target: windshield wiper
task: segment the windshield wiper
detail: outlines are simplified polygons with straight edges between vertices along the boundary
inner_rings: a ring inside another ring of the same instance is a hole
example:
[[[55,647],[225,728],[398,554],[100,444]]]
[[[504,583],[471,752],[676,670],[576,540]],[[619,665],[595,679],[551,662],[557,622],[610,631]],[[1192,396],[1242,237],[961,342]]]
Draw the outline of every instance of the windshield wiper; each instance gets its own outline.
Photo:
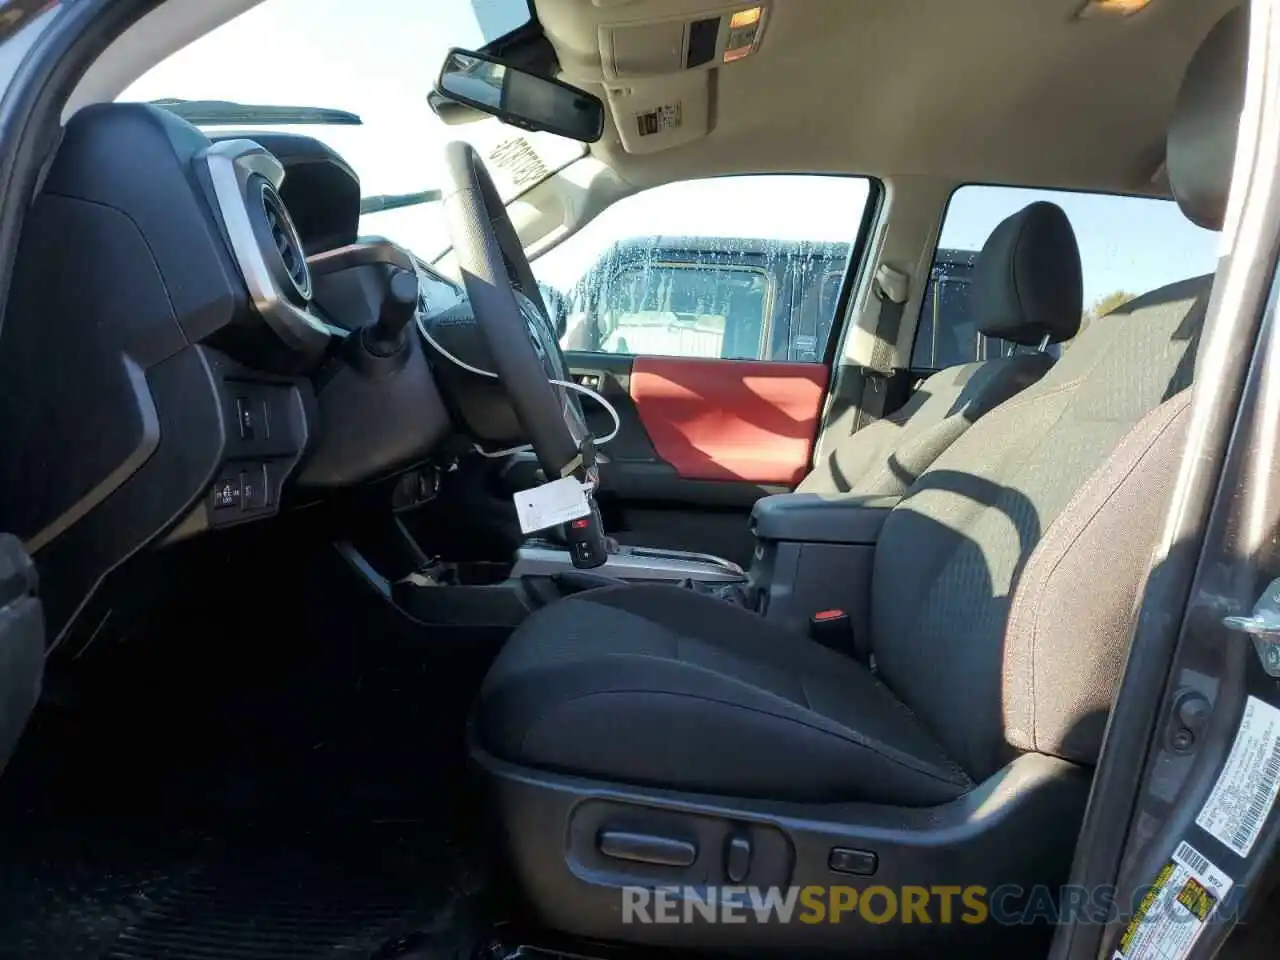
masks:
[[[165,98],[149,101],[151,105],[159,107],[193,124],[274,124],[361,125],[363,120],[356,114],[341,109],[311,106],[291,106],[246,104],[221,100],[186,100],[178,98]]]
[[[362,198],[360,209],[361,214],[368,214],[406,207],[426,204],[438,201],[442,198],[442,191],[434,189],[409,193],[374,195]]]

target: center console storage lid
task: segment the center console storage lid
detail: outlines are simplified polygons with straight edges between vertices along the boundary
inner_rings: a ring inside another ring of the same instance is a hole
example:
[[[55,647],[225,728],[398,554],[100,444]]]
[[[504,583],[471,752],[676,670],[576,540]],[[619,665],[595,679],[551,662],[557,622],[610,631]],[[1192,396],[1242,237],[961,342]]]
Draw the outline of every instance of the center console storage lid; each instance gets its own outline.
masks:
[[[751,521],[752,531],[759,540],[772,540],[850,544],[874,544],[878,539],[880,529],[889,513],[900,501],[900,497],[791,493],[764,497],[754,504]]]

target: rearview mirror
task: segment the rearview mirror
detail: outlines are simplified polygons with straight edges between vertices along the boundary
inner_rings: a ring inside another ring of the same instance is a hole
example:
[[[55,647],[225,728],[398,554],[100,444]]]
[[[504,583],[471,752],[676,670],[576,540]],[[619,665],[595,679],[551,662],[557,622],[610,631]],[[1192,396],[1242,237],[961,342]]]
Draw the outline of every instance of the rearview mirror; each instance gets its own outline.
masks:
[[[469,123],[487,119],[489,115],[465,104],[432,90],[428,93],[427,100],[429,107],[438,118],[447,125],[451,126]]]
[[[596,142],[603,136],[604,108],[599,98],[562,82],[534,75],[486,54],[456,49],[448,53],[435,89],[440,94],[524,129],[548,132],[583,142]]]

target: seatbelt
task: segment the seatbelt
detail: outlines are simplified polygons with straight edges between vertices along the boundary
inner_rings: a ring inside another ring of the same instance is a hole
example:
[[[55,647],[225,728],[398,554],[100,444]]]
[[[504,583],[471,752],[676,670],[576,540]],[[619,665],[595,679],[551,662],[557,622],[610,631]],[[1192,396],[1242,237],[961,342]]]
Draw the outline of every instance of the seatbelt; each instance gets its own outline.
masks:
[[[876,340],[871,359],[863,368],[870,390],[864,389],[855,427],[855,431],[883,417],[887,401],[888,381],[895,371],[892,363],[909,290],[909,275],[883,263],[877,269],[873,282],[873,294],[878,302],[874,328]]]

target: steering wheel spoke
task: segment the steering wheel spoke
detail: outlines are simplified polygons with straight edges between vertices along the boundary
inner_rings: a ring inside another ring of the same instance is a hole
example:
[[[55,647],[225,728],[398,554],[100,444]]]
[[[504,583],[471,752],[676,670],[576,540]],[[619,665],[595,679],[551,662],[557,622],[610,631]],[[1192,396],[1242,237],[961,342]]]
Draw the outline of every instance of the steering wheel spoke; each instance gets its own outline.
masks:
[[[446,155],[450,189],[443,202],[462,278],[477,324],[492,357],[496,373],[547,477],[555,478],[571,474],[586,476],[581,454],[590,434],[577,395],[558,384],[569,381],[568,368],[522,245],[482,159],[469,143],[455,142],[448,145]]]

